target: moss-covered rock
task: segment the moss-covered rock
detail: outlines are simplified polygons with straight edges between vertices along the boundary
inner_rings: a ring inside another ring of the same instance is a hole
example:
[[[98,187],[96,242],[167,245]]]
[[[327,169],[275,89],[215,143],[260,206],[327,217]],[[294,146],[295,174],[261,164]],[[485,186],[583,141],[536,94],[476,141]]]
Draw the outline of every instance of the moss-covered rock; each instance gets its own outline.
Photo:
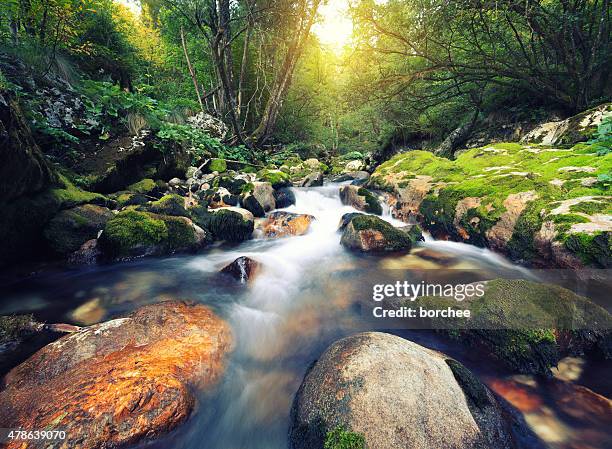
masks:
[[[210,239],[206,232],[200,228],[195,226],[192,221],[184,217],[161,215],[133,210],[126,210],[118,214],[112,219],[107,222],[103,232],[99,239],[100,249],[106,258],[123,260],[141,256],[170,254],[176,252],[194,250],[206,244]]]
[[[1,217],[0,224],[0,266],[5,264],[36,257],[47,256],[48,245],[43,233],[45,227],[49,222],[59,211],[80,205],[90,203],[102,206],[112,206],[112,201],[102,195],[82,190],[73,185],[68,179],[60,175],[57,185],[34,195],[23,197],[7,203],[0,202]]]
[[[387,222],[373,215],[355,215],[346,226],[343,232],[340,243],[348,249],[357,250],[363,252],[405,252],[410,251],[414,243],[408,233],[401,230],[397,229]]]
[[[257,175],[258,179],[261,181],[270,183],[274,189],[290,186],[292,184],[291,181],[290,176],[282,171],[278,170],[262,169]]]
[[[146,195],[124,191],[116,194],[111,197],[117,202],[117,207],[120,209],[129,206],[138,206],[147,204],[149,202],[149,198]]]
[[[247,210],[235,207],[227,207],[210,210],[200,206],[191,209],[190,212],[195,223],[199,226],[211,232],[213,239],[220,241],[226,241],[234,243],[241,242],[250,238],[254,229],[254,216]]]
[[[87,204],[59,212],[49,223],[45,229],[44,234],[50,245],[57,253],[64,255],[71,253],[79,249],[83,243],[91,239],[95,239],[108,220],[115,216],[109,209],[99,206]]]
[[[224,159],[220,159],[214,158],[216,159],[211,159],[207,167],[210,172],[216,172],[221,173],[226,171],[227,169],[227,164],[225,160]]]
[[[218,180],[218,187],[222,187],[227,189],[231,194],[235,195],[239,195],[247,184],[246,180],[241,178],[237,178],[233,176],[221,176]]]
[[[189,217],[189,215],[185,208],[185,199],[179,195],[175,194],[169,194],[156,201],[152,202],[145,206],[143,206],[143,209],[158,214],[174,216],[178,216]]]
[[[583,266],[611,267],[612,263],[606,244],[612,231],[612,203],[608,184],[596,182],[584,182],[585,179],[604,179],[612,170],[612,154],[597,152],[594,144],[578,144],[571,148],[557,148],[548,146],[502,143],[465,151],[454,161],[437,157],[426,151],[412,151],[398,155],[378,167],[368,183],[371,187],[392,192],[392,213],[399,218],[406,219],[413,215],[419,216],[424,227],[435,236],[444,236],[504,252],[514,259],[528,263],[576,268]]]
[[[359,210],[364,212],[378,215],[382,215],[382,207],[378,198],[365,188],[352,185],[348,185],[340,188],[340,198],[343,204],[352,206]]]
[[[128,186],[125,190],[135,193],[146,194],[150,194],[154,192],[158,187],[155,181],[149,178],[146,178]]]
[[[99,240],[102,252],[112,258],[128,258],[154,254],[159,244],[164,240],[168,238],[168,230],[163,220],[159,219],[148,213],[131,210],[128,210],[120,213],[106,224],[104,231]]]
[[[471,346],[485,348],[503,363],[520,372],[550,375],[550,368],[556,365],[561,358],[567,355],[582,355],[594,351],[608,358],[612,356],[612,317],[606,310],[587,299],[561,287],[522,280],[498,279],[481,283],[483,294],[474,293],[474,288],[465,300],[458,302],[454,297],[423,297],[417,299],[416,305],[431,309],[467,309],[471,311],[470,319],[434,319],[428,324],[441,330]]]

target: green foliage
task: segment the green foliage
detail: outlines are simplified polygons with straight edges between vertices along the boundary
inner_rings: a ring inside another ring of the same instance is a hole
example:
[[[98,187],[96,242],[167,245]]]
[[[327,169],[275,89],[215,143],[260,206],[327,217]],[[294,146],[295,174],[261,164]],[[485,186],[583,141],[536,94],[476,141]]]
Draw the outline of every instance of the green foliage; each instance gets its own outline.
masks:
[[[366,449],[366,444],[364,436],[362,434],[345,430],[341,425],[326,433],[324,445],[324,449]]]
[[[599,156],[604,156],[612,152],[612,116],[607,116],[609,117],[604,118],[597,128],[592,139],[588,143],[592,145],[596,149]]]

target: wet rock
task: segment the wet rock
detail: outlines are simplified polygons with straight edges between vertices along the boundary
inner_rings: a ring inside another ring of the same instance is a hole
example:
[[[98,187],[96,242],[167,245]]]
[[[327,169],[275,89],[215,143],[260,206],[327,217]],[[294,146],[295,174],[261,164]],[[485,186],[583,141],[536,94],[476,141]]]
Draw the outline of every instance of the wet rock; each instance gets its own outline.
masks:
[[[111,446],[116,447],[134,444],[145,438],[151,438],[167,432],[186,420],[197,402],[191,386],[208,387],[217,381],[223,371],[224,356],[231,348],[231,335],[229,326],[204,306],[172,301],[142,307],[128,316],[85,328],[44,347],[26,361],[9,372],[5,379],[6,387],[0,394],[0,422],[9,427],[34,429],[61,428],[66,431],[69,447],[92,448]],[[14,448],[21,447],[20,443],[8,446]]]
[[[306,214],[301,214],[278,211],[268,215],[262,226],[262,231],[267,238],[277,238],[291,236],[297,236],[302,235],[308,232],[310,225],[315,218],[314,216]]]
[[[225,188],[230,194],[235,195],[240,195],[242,189],[246,186],[247,182],[246,180],[241,178],[237,178],[234,176],[222,176],[219,180],[219,187]]]
[[[549,145],[570,145],[589,140],[594,133],[605,118],[612,116],[612,103],[607,103],[588,110],[562,121],[550,122],[543,123],[525,135],[520,142],[539,143]]]
[[[409,252],[414,243],[409,234],[397,229],[387,222],[373,215],[359,215],[352,218],[345,228],[342,235],[340,243],[346,248],[363,252]]]
[[[345,167],[345,171],[348,172],[355,172],[363,170],[365,167],[364,161],[360,160],[352,160],[347,163]]]
[[[252,213],[245,209],[234,207],[226,207],[215,209],[208,211],[205,208],[199,207],[191,210],[192,217],[197,224],[207,230],[210,231],[214,240],[220,240],[235,243],[241,242],[250,238],[254,229],[254,218]]]
[[[276,208],[274,197],[274,190],[271,184],[267,182],[253,182],[253,189],[251,193],[263,208],[266,213]]]
[[[71,265],[93,265],[97,263],[102,254],[98,246],[98,239],[92,239],[87,241],[77,250],[69,256],[68,261]]]
[[[378,199],[368,190],[362,187],[348,185],[340,188],[340,198],[343,204],[352,206],[353,207],[364,212],[378,215],[382,215],[382,207]]]
[[[339,231],[343,231],[353,218],[360,215],[364,215],[364,214],[357,212],[350,212],[352,213],[347,213],[342,216],[340,221],[339,224],[338,229]]]
[[[290,206],[296,203],[295,195],[291,188],[283,187],[274,191],[274,197],[276,205],[276,208],[285,208]]]
[[[242,206],[247,210],[251,212],[255,217],[265,217],[265,211],[263,207],[251,192],[243,194],[240,201]]]
[[[313,187],[322,186],[324,181],[323,174],[320,172],[313,172],[308,175],[300,182],[300,186],[303,187]]]
[[[515,446],[504,412],[493,395],[471,372],[458,362],[444,355],[393,335],[380,333],[363,333],[342,339],[331,345],[307,373],[295,397],[292,409],[289,436],[291,449],[321,448],[329,434],[339,428],[361,435],[368,448],[385,449],[409,448],[416,449],[446,448],[465,449],[509,449]]]
[[[134,193],[126,191],[116,192],[112,197],[116,202],[119,209],[129,206],[139,206],[147,204],[149,202],[150,198],[143,194]]]
[[[260,217],[264,216],[265,212],[268,212],[276,208],[276,204],[274,196],[274,190],[272,186],[269,182],[253,182],[248,185],[241,197],[241,204],[248,210],[252,212],[255,216]]]
[[[107,221],[111,219],[114,215],[109,209],[91,204],[88,204],[61,211],[51,220],[45,229],[44,234],[50,246],[59,254],[66,255],[78,250],[86,241],[97,238],[98,234],[104,227]]]
[[[243,284],[253,280],[259,271],[261,267],[260,263],[246,256],[241,256],[228,265],[220,271],[231,276]]]
[[[227,189],[223,187],[219,187],[216,191],[210,191],[213,192],[206,196],[206,200],[208,203],[209,207],[213,209],[231,206],[237,206],[239,199],[236,195],[232,195]]]
[[[350,172],[342,173],[338,175],[333,178],[333,182],[341,182],[357,180],[361,180],[365,181],[369,178],[370,174],[365,171],[352,171]]]
[[[98,323],[103,320],[107,312],[99,298],[95,298],[82,304],[71,312],[70,316],[72,320],[80,325],[92,325]]]
[[[142,256],[171,254],[176,252],[195,251],[210,242],[211,236],[204,230],[197,226],[189,218],[154,214],[152,213],[132,210],[126,210],[118,214],[106,223],[104,230],[99,239],[99,246],[105,258],[117,260],[124,260]]]
[[[458,259],[455,255],[438,251],[429,248],[425,248],[414,252],[413,254],[424,260],[435,262],[437,264],[443,266],[449,266],[457,263]]]
[[[455,338],[459,335],[462,342],[472,347],[479,347],[504,364],[521,373],[536,374],[551,376],[551,370],[563,357],[597,353],[606,358],[612,357],[612,316],[604,309],[586,298],[577,295],[572,291],[553,285],[520,280],[498,279],[471,284],[474,288],[479,285],[482,290],[479,294],[472,288],[459,303],[455,298],[445,297],[419,298],[416,305],[428,308],[442,309],[449,307],[472,310],[471,319],[432,319],[427,328],[453,329],[452,334]]]

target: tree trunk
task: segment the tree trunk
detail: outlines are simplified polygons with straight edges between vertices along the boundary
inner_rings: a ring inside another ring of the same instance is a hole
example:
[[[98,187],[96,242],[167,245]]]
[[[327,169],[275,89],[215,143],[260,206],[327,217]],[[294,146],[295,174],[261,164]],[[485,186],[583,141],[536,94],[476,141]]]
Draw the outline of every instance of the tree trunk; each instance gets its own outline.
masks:
[[[199,104],[202,112],[206,111],[205,110],[200,91],[199,86],[195,72],[192,67],[188,54],[184,33],[183,27],[181,25],[180,30],[180,35],[183,49],[185,57],[188,67],[194,86]]]
[[[302,15],[299,25],[299,29],[297,30],[285,56],[284,61],[279,71],[267,102],[259,125],[250,138],[259,144],[263,144],[269,138],[273,131],[289,87],[291,83],[293,73],[296,65],[303,51],[317,12],[321,0],[313,0],[310,8],[308,8],[307,1],[303,1]]]

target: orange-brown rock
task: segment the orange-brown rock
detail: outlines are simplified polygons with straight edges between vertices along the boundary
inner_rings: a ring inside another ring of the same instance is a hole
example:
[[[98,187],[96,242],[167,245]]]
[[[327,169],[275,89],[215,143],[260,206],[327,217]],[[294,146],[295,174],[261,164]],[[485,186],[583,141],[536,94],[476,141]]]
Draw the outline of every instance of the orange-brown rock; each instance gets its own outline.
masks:
[[[207,387],[217,380],[223,369],[224,354],[231,348],[231,333],[228,325],[205,306],[176,301],[171,301],[141,307],[129,316],[91,326],[49,344],[5,376],[6,387],[0,394],[0,427],[35,429],[61,429],[66,431],[67,439],[62,447],[80,448],[119,447],[161,434],[175,427],[189,416],[194,406],[193,386]],[[27,447],[44,447],[44,441]],[[14,442],[9,448],[23,447]]]
[[[277,238],[289,236],[297,236],[305,234],[308,230],[312,221],[316,219],[314,216],[306,214],[299,214],[279,211],[279,212],[270,213],[262,225],[262,229],[265,236],[269,238]]]

